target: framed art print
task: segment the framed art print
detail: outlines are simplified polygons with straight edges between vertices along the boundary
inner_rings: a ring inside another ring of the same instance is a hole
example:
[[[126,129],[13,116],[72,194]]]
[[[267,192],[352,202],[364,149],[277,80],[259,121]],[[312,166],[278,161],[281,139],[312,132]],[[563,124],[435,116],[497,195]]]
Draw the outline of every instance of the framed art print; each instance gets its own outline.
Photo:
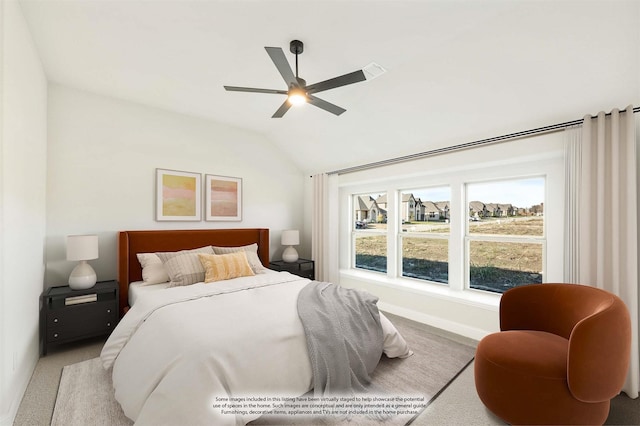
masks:
[[[202,195],[201,190],[201,174],[195,173],[163,169],[156,169],[156,221],[201,221],[201,202]]]
[[[242,178],[211,175],[205,175],[205,220],[210,221],[242,221]]]

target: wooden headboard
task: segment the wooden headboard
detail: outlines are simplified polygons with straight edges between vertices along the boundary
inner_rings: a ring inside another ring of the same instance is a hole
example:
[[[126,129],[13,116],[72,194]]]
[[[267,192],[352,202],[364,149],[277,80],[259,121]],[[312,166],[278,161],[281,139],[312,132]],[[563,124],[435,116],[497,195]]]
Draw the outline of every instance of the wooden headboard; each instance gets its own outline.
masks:
[[[150,253],[199,248],[207,245],[231,247],[258,243],[258,256],[265,267],[269,267],[269,230],[262,228],[246,228],[244,229],[229,229],[177,230],[155,230],[133,231],[120,231],[118,237],[118,274],[119,288],[120,316],[124,315],[128,306],[128,287],[131,282],[142,281],[142,270],[136,255],[140,253]]]

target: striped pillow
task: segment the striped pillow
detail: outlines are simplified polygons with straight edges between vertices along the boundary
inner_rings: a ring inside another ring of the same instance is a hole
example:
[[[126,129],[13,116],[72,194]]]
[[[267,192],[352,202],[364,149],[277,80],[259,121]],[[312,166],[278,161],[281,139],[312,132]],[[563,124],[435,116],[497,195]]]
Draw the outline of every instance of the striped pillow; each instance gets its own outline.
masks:
[[[247,260],[247,257],[244,251],[220,255],[198,254],[199,259],[205,270],[205,275],[204,282],[207,283],[247,276],[255,276]]]
[[[233,253],[242,251],[246,252],[246,256],[249,264],[254,274],[266,273],[264,272],[268,269],[263,266],[257,253],[258,246],[257,243],[254,243],[249,245],[233,247],[225,247],[213,246],[214,253],[218,255]]]
[[[205,275],[205,271],[198,257],[199,253],[213,254],[213,250],[211,246],[206,246],[198,249],[178,251],[179,252],[166,252],[156,253],[161,260],[170,279],[169,287],[184,286],[204,281]]]

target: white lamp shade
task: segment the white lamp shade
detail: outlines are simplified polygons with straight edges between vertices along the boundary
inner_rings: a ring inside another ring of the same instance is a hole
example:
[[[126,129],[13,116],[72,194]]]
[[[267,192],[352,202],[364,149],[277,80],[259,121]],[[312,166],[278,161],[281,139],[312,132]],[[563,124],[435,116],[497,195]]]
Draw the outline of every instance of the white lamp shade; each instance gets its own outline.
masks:
[[[287,246],[299,245],[299,231],[297,230],[285,230],[282,232],[281,239],[281,244]]]
[[[75,261],[82,260],[90,260],[98,258],[98,235],[71,235],[67,237],[67,260]]]

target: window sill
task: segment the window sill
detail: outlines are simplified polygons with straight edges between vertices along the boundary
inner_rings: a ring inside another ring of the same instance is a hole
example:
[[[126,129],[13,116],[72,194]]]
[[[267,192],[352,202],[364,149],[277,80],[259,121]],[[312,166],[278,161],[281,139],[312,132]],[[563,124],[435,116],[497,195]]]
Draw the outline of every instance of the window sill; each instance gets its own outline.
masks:
[[[339,271],[341,280],[344,278],[358,280],[399,290],[426,296],[438,298],[449,301],[486,309],[494,311],[498,310],[501,298],[501,294],[497,294],[476,290],[455,290],[444,284],[439,284],[430,282],[413,280],[408,278],[391,278],[383,274],[369,272],[351,269],[342,269]]]

